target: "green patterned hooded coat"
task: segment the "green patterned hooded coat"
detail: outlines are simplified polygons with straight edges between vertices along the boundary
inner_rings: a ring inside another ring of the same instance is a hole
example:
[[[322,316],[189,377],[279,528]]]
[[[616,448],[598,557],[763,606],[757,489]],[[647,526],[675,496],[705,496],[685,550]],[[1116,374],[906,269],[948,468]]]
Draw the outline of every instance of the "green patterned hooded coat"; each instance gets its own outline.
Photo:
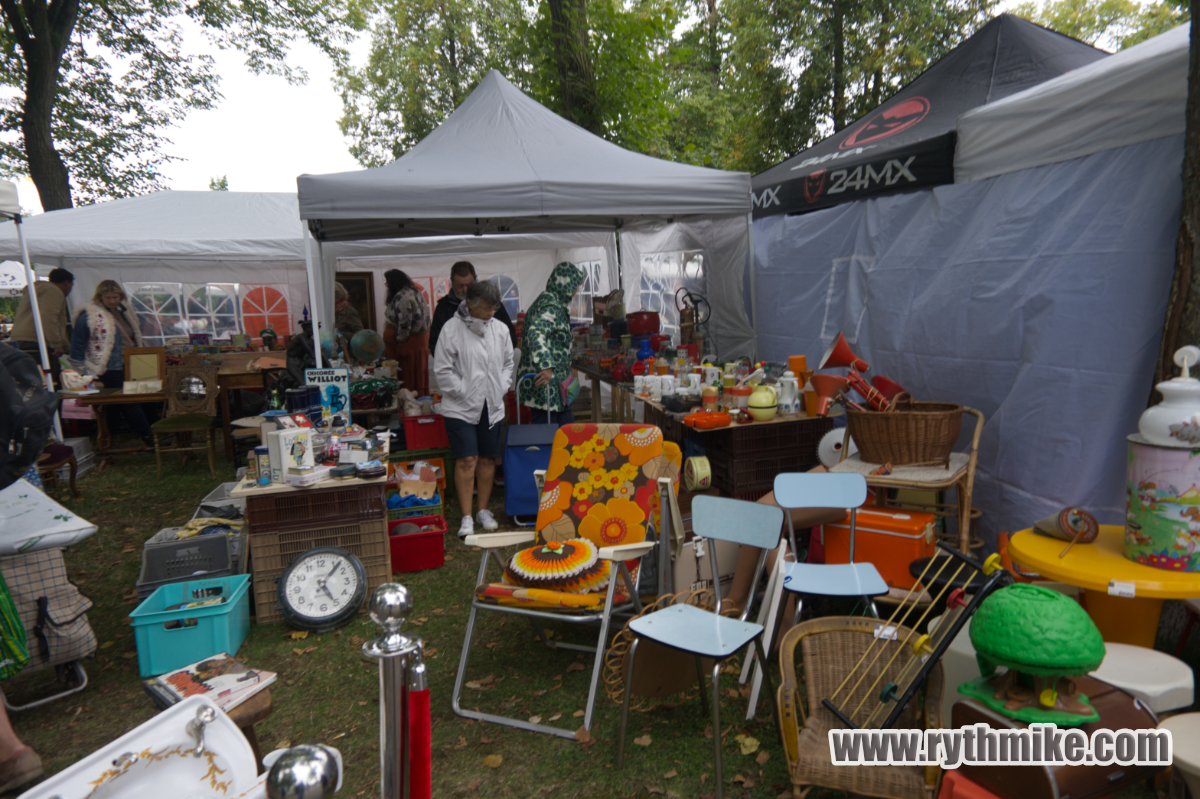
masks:
[[[575,291],[584,279],[584,272],[570,262],[562,262],[555,267],[549,277],[545,291],[537,297],[527,312],[525,317],[518,377],[553,368],[553,375],[548,398],[546,386],[535,386],[533,379],[521,381],[518,387],[518,400],[522,405],[553,411],[564,411],[562,393],[559,387],[570,373],[571,343],[569,304]]]

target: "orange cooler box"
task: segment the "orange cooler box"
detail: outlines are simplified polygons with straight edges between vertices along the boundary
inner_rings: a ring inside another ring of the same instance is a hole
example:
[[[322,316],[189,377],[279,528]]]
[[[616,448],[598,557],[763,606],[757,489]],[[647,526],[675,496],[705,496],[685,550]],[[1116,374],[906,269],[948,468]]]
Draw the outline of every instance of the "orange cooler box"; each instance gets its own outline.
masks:
[[[910,589],[916,582],[909,572],[909,564],[914,560],[935,555],[935,515],[926,512],[865,507],[857,511],[855,537],[855,562],[872,562],[890,587]],[[824,525],[825,562],[832,564],[848,563],[850,517],[848,513],[842,521]]]

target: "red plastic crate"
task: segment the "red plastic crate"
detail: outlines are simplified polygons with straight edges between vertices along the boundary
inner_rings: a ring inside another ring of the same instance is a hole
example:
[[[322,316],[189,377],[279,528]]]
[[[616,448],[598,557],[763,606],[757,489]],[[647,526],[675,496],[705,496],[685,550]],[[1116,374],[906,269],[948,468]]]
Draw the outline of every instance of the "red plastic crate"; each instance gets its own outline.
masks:
[[[389,532],[400,524],[411,523],[421,527],[434,524],[441,528],[436,530],[400,535],[389,535],[392,569],[393,573],[413,572],[441,567],[444,563],[444,538],[447,528],[444,516],[432,516],[416,517],[389,522]]]
[[[506,416],[506,421],[509,425],[513,425],[517,424],[517,412],[518,406],[516,400],[515,392],[510,390],[506,393],[504,397]],[[532,418],[532,409],[527,406],[519,406],[520,412],[520,424],[531,424]]]
[[[405,445],[408,450],[418,450],[442,448],[449,447],[449,440],[445,427],[444,418],[438,414],[404,417],[405,437]]]

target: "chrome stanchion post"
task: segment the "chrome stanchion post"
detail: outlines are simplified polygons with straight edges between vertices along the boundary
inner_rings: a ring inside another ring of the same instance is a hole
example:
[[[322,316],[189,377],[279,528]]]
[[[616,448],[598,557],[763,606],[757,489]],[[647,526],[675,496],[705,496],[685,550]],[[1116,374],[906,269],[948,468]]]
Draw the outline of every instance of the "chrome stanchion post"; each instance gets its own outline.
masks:
[[[409,690],[420,690],[414,687],[415,683],[426,684],[425,668],[421,658],[422,640],[402,634],[400,628],[413,605],[410,593],[404,586],[396,583],[387,583],[377,588],[370,599],[369,610],[371,618],[383,628],[383,635],[362,645],[364,654],[380,661],[380,741],[381,799],[409,799]]]

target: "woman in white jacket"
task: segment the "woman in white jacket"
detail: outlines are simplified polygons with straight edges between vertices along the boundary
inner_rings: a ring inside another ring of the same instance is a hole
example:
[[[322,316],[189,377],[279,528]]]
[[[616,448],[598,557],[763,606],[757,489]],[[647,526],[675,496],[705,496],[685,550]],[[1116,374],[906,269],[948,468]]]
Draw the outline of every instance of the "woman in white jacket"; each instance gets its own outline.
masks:
[[[472,501],[473,489],[477,490],[479,512],[476,516],[485,531],[497,530],[498,525],[488,506],[495,473],[495,459],[501,456],[502,422],[505,414],[503,397],[510,385],[514,366],[512,345],[506,326],[493,321],[493,315],[502,302],[497,287],[490,282],[478,281],[468,287],[465,300],[442,329],[438,339],[433,368],[442,397],[441,407],[455,461],[455,484],[462,514],[459,537],[473,534]]]

